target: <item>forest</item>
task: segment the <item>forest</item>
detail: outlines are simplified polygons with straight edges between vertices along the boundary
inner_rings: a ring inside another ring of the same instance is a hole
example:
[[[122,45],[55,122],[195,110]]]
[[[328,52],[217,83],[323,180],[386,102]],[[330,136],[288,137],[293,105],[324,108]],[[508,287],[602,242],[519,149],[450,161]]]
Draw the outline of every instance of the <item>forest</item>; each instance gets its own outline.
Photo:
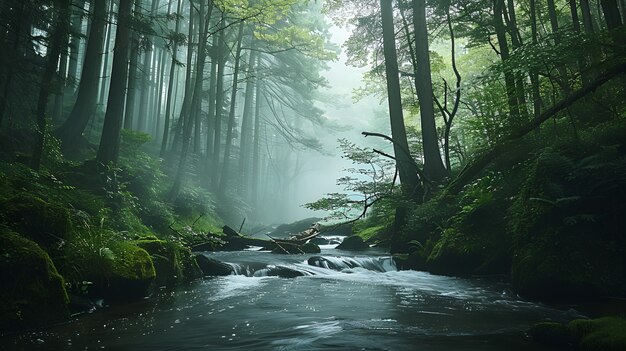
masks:
[[[626,0],[0,0],[0,350],[64,350],[98,348],[153,350],[209,348],[219,350],[504,350],[626,350]],[[336,186],[322,186],[328,177]]]

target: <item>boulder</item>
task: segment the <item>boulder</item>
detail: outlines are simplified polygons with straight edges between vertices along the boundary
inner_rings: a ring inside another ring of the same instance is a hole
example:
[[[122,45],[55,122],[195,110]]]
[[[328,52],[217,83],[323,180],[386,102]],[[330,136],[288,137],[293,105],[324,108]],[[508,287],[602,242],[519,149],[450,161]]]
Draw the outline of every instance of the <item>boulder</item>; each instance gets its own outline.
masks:
[[[268,276],[277,276],[283,278],[293,278],[306,275],[302,272],[288,267],[280,266],[274,266],[276,267],[271,267],[267,269],[266,274]]]
[[[320,253],[321,251],[320,247],[317,244],[309,242],[302,246],[302,250],[306,253]]]
[[[60,321],[69,318],[69,312],[68,307],[69,299],[65,289],[64,279],[60,276],[47,253],[36,243],[17,234],[2,229],[0,233],[0,293],[0,330],[5,331],[36,327]]]
[[[204,276],[226,276],[236,273],[232,266],[218,260],[206,256],[201,254],[199,254],[194,256]]]
[[[323,220],[319,218],[312,217],[298,221],[288,224],[283,224],[277,227],[269,236],[280,238],[284,238],[294,234],[302,232],[307,229],[308,229],[314,224]]]
[[[318,245],[328,245],[330,244],[330,240],[327,239],[322,237],[317,237],[312,239],[307,243],[312,243]]]
[[[148,252],[153,262],[156,273],[156,277],[154,282],[156,287],[165,286],[171,286],[183,282],[192,280],[202,276],[202,272],[196,261],[192,256],[190,250],[176,243],[152,238],[142,238],[134,243]]]
[[[362,238],[358,236],[351,236],[345,238],[342,243],[337,246],[336,249],[345,250],[349,250],[353,251],[364,250],[369,248],[368,244],[364,242]]]
[[[125,301],[139,299],[147,296],[149,287],[156,277],[156,272],[151,258],[147,251],[137,246],[131,242],[123,241],[112,243],[110,248],[102,249],[102,256],[92,258],[93,265],[86,267],[85,279],[94,283],[89,289],[89,296],[121,301]]]

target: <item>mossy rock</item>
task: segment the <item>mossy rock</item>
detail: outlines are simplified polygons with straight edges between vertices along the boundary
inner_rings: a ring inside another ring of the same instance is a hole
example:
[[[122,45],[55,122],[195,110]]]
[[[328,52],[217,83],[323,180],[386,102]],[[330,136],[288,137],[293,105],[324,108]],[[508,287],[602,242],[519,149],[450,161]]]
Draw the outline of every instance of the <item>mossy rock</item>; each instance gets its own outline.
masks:
[[[46,248],[54,246],[66,238],[71,226],[69,210],[53,202],[48,202],[37,196],[25,192],[16,194],[16,195],[5,200],[0,206],[0,210],[4,213],[8,220],[10,226],[17,232],[31,239]]]
[[[69,311],[67,305],[69,301],[63,277],[59,275],[53,263],[47,253],[38,245],[34,242],[17,234],[4,230],[0,230],[0,299],[2,303],[0,309],[0,331],[4,332],[19,329],[35,327],[63,320],[69,318]]]
[[[613,351],[626,350],[626,319],[615,317],[605,317],[603,318],[588,320],[575,320],[569,323],[568,327],[572,335],[579,340],[580,349],[584,351]]]
[[[365,250],[369,248],[369,245],[363,241],[363,239],[359,236],[353,235],[355,236],[346,237],[342,242],[342,243],[337,246],[336,249],[342,250],[357,251]]]
[[[394,254],[392,257],[394,262],[396,266],[399,270],[411,270],[422,271],[426,270],[426,258],[424,257],[422,252],[414,251],[408,254]]]
[[[103,260],[103,267],[88,267],[85,273],[86,280],[93,282],[93,285],[89,291],[90,296],[107,298],[114,300],[132,300],[144,297],[148,294],[148,289],[155,278],[156,274],[152,259],[146,250],[130,242],[121,241],[116,243],[106,250],[107,253]]]
[[[183,247],[176,243],[152,238],[142,238],[134,243],[148,252],[152,259],[156,273],[156,277],[154,282],[156,287],[165,286],[171,286],[198,278],[202,276],[202,272],[198,266],[189,249]]]
[[[565,325],[558,323],[546,322],[537,324],[530,329],[529,334],[536,342],[558,348],[563,349],[575,349],[585,351],[617,351],[626,350],[626,319],[617,317],[605,317],[597,319],[580,319],[574,320]]]

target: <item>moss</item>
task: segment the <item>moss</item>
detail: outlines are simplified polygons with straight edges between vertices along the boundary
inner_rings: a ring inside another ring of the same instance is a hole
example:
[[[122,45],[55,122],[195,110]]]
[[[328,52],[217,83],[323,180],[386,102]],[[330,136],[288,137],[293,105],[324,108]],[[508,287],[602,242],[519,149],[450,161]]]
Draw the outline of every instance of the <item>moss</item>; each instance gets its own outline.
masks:
[[[152,259],[156,273],[155,286],[169,286],[192,280],[202,276],[201,270],[198,266],[189,249],[183,247],[176,243],[148,237],[135,241],[134,243],[148,252]]]
[[[40,326],[68,318],[69,314],[67,306],[69,300],[66,291],[63,277],[59,275],[53,263],[47,253],[34,242],[14,233],[0,229],[0,284],[2,288],[0,292],[0,330],[5,331]]]
[[[360,236],[364,241],[367,241],[379,235],[379,233],[385,230],[386,226],[384,225],[379,225],[377,226],[365,228],[356,233],[356,235]]]
[[[37,196],[26,192],[20,192],[0,203],[0,212],[4,213],[10,226],[17,232],[26,236],[44,247],[50,247],[55,246],[62,240],[66,238],[72,224],[71,223],[69,211],[65,208],[54,202],[48,202]]]
[[[137,246],[130,242],[123,241],[113,242],[110,248],[103,249],[100,259],[105,264],[102,266],[84,267],[85,271],[84,273],[85,279],[94,283],[89,292],[90,296],[107,298],[115,300],[130,300],[140,298],[146,296],[150,285],[157,275],[151,258],[147,251]]]
[[[615,317],[606,317],[592,320],[575,320],[569,323],[568,327],[573,335],[579,340],[581,350],[588,351],[611,351],[626,350],[626,319]]]

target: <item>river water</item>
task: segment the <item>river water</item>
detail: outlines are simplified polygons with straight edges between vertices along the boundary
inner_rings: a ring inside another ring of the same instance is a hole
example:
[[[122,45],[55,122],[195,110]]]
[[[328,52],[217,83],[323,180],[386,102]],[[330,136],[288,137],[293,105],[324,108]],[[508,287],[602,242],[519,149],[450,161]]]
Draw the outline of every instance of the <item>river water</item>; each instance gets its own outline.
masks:
[[[438,276],[416,271],[397,271],[391,259],[373,248],[364,255],[335,250],[332,246],[324,246],[321,255],[279,255],[255,251],[205,253],[209,256],[236,266],[239,275],[210,278],[171,290],[161,290],[149,299],[130,304],[102,309],[94,313],[76,317],[73,321],[41,331],[22,334],[1,341],[0,348],[15,350],[326,350],[543,350],[525,336],[524,332],[533,324],[543,320],[566,321],[578,316],[575,310],[556,309],[521,299],[511,292],[508,284],[493,278],[474,278],[466,279]],[[288,267],[306,275],[294,278],[282,278],[264,275],[274,266]],[[322,265],[333,269],[309,265],[306,260],[312,256],[325,256]]]

